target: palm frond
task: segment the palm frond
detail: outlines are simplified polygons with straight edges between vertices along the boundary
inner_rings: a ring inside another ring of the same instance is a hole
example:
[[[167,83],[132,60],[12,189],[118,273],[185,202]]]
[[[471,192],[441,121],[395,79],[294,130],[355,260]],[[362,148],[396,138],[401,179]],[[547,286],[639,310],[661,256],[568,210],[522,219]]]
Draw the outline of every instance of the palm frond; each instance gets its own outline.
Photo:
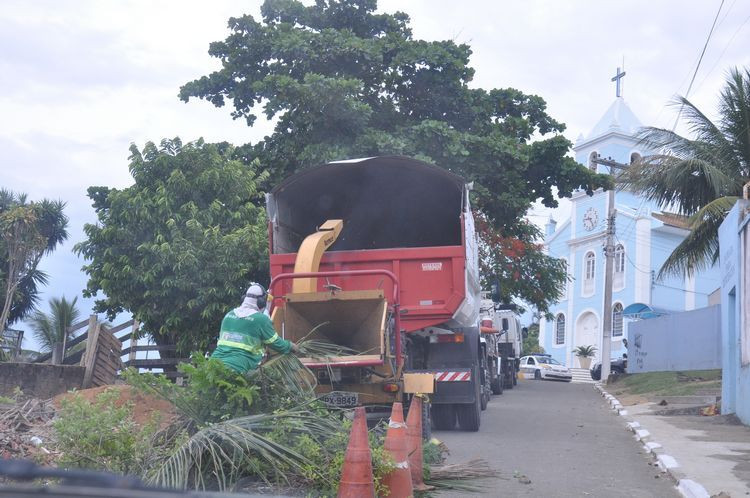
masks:
[[[734,196],[724,196],[714,200],[704,206],[689,219],[689,221],[691,228],[695,228],[701,224],[704,220],[717,219],[723,220],[740,197]]]
[[[187,488],[204,489],[215,486],[222,490],[231,489],[247,467],[256,470],[255,474],[262,478],[267,479],[260,470],[288,468],[300,470],[314,464],[295,450],[266,436],[283,424],[299,435],[306,434],[317,440],[327,437],[340,429],[340,424],[334,418],[322,416],[301,408],[269,414],[259,414],[213,424],[197,432],[176,448],[163,464],[155,469],[149,479],[152,484],[183,489]],[[284,475],[280,473],[276,478],[285,479]],[[211,476],[211,482],[207,481],[206,476]]]
[[[733,69],[729,74],[721,95],[719,106],[719,120],[714,122],[685,97],[674,99],[672,105],[678,107],[692,138],[686,138],[669,130],[647,127],[639,133],[640,143],[657,153],[643,159],[629,168],[618,181],[620,188],[627,188],[642,194],[650,199],[690,217],[692,233],[678,245],[660,269],[659,278],[672,274],[689,274],[698,269],[704,268],[718,259],[718,228],[732,204],[741,193],[743,185],[750,179],[750,70]]]
[[[621,189],[626,188],[637,191],[653,201],[665,206],[674,205],[681,214],[692,215],[695,211],[718,197],[738,192],[741,187],[736,179],[728,174],[714,162],[695,157],[681,157],[674,155],[652,155],[644,158],[632,166],[617,179]]]
[[[740,174],[750,180],[750,69],[741,70],[734,68],[729,71],[726,87],[722,90],[719,106],[719,113],[723,118],[720,125],[722,133],[733,138],[732,142],[735,156],[740,162]]]
[[[32,329],[32,334],[40,345],[40,351],[51,351],[55,343],[63,342],[64,337],[71,337],[68,328],[80,317],[80,312],[76,307],[77,297],[75,297],[69,302],[64,296],[61,298],[51,298],[49,302],[50,312],[46,313],[39,310],[35,311],[30,320],[30,325]]]
[[[705,269],[718,260],[719,252],[718,230],[724,217],[711,217],[704,219],[698,223],[694,224],[690,233],[673,251],[663,264],[657,276],[658,281],[670,275],[691,275],[697,271]]]
[[[262,383],[271,383],[275,390],[284,392],[289,397],[301,402],[311,398],[317,383],[316,376],[300,360],[296,355],[291,354],[275,355],[253,372],[248,373],[248,377]],[[306,358],[311,358],[323,363],[333,363],[332,359],[336,357],[358,355],[362,353],[351,348],[314,339],[308,339],[316,330],[326,324],[324,323],[313,328],[306,336],[296,343],[299,350],[299,356]]]

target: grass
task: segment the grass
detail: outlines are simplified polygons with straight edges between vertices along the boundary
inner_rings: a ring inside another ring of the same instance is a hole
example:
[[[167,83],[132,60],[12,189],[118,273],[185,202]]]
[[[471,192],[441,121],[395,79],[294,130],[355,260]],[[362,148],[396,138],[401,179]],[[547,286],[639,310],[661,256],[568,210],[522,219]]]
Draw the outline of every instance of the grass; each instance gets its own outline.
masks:
[[[693,395],[698,391],[721,388],[721,370],[702,370],[671,372],[654,372],[626,375],[619,378],[612,386],[622,394],[672,396],[687,395]]]

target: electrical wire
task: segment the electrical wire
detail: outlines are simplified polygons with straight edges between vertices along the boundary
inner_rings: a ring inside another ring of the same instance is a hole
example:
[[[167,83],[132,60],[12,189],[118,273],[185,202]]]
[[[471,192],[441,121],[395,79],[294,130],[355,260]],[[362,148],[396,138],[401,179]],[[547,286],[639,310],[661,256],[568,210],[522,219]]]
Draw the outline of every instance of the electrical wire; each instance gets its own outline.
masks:
[[[703,48],[701,52],[700,56],[686,93],[684,94],[686,99],[689,95],[691,90],[699,69],[707,48],[709,42],[713,33],[719,16],[725,1],[726,0],[721,0],[720,4]],[[681,106],[676,119],[674,125],[672,129],[673,133],[676,128],[682,113],[683,106]]]
[[[727,43],[719,56],[714,64],[711,68],[707,73],[701,82],[699,83],[697,88],[700,88],[719,63],[723,57],[727,50],[741,30],[750,20],[750,14],[740,25],[736,30],[730,39]]]

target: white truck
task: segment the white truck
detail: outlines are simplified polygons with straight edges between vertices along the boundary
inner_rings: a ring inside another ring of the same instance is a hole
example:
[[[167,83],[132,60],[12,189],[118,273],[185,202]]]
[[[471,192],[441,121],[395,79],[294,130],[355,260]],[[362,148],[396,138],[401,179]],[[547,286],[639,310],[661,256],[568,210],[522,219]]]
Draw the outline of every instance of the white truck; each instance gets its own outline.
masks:
[[[487,341],[488,352],[487,359],[490,372],[490,385],[493,394],[501,394],[504,389],[512,389],[517,383],[517,374],[519,367],[519,362],[522,355],[522,347],[525,330],[521,326],[517,316],[515,306],[499,304],[489,297],[489,293],[484,293],[480,309],[480,322],[483,337],[489,338],[490,334],[495,336],[492,341]],[[496,349],[496,355],[490,353],[490,349]]]

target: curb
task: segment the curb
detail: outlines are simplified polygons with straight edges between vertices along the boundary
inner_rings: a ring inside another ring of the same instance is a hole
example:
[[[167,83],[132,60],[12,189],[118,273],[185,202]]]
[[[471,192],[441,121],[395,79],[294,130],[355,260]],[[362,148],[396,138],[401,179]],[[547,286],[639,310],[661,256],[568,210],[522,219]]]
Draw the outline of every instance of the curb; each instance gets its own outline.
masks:
[[[677,491],[685,498],[710,498],[710,494],[701,484],[689,478],[681,469],[676,459],[670,455],[666,454],[661,444],[652,440],[650,432],[641,426],[639,422],[630,418],[628,412],[616,398],[604,390],[600,382],[596,382],[594,387],[608,403],[614,412],[628,420],[625,425],[625,429],[634,433],[634,438],[642,443],[645,452],[652,455],[658,467],[672,479],[676,486]]]

